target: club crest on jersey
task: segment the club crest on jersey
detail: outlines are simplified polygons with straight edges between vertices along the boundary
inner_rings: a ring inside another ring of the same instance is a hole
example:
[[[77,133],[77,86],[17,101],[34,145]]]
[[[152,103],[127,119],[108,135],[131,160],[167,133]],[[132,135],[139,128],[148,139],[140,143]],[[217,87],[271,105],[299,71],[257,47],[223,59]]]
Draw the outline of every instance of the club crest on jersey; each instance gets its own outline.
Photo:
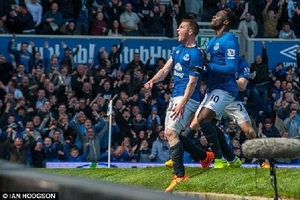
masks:
[[[187,55],[184,55],[183,60],[185,61],[189,61],[190,57],[189,59],[189,54],[185,54]]]
[[[228,59],[234,59],[235,55],[235,49],[227,49],[227,53]]]
[[[218,50],[219,48],[219,43],[216,43],[214,47],[214,50]]]
[[[174,70],[181,71],[182,71],[182,65],[181,67],[180,63],[177,63],[174,68],[176,69]]]

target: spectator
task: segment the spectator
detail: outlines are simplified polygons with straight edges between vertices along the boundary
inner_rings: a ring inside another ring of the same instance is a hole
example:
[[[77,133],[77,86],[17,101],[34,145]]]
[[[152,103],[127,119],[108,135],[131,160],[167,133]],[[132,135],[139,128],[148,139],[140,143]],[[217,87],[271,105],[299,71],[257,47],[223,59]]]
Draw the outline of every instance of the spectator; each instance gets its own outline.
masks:
[[[120,59],[121,54],[123,49],[125,39],[122,39],[120,43],[119,48],[115,43],[112,47],[111,51],[108,56],[108,60],[110,61],[111,65],[111,70],[112,68],[111,74],[115,74],[117,70],[119,70],[121,66]]]
[[[203,2],[205,1],[201,0],[185,0],[180,2],[183,2],[180,4],[184,3],[185,7],[185,12],[186,14],[194,19],[196,19],[196,17],[201,21],[203,10]]]
[[[274,137],[281,137],[281,136],[278,130],[274,125],[273,127],[273,124],[270,118],[265,118],[264,123],[265,124],[259,123],[258,128],[258,133],[257,131],[258,137],[262,138],[267,137],[267,138]]]
[[[90,17],[92,9],[91,9],[93,1],[95,0],[87,0],[85,1],[76,1],[75,6],[75,23],[80,35],[87,35],[89,34],[90,26],[89,21],[88,21]]]
[[[136,151],[138,147],[138,145],[132,146],[131,143],[131,139],[128,137],[124,137],[122,141],[121,145],[124,149],[124,151],[130,156],[124,161],[131,162],[136,162],[137,160],[137,156]]]
[[[130,112],[128,109],[123,109],[121,113],[117,113],[116,118],[115,118],[118,125],[120,129],[119,140],[119,144],[124,139],[122,138],[127,137],[132,138],[133,137],[131,133],[133,131],[133,127],[130,118],[131,117]]]
[[[70,148],[70,141],[67,140],[64,146],[64,153],[66,157],[66,161],[69,162],[81,162],[86,161],[86,159],[88,156],[90,152],[90,144],[88,143],[85,144],[86,148],[86,150],[81,156],[79,150],[77,147],[74,147]]]
[[[111,30],[114,26],[115,21],[118,21],[119,23],[120,15],[121,15],[123,11],[122,0],[113,0],[109,2],[107,7],[106,8],[106,12],[109,17],[110,15],[108,22],[111,26],[110,25]],[[120,31],[116,32],[119,33],[120,33]],[[119,25],[118,27],[120,27]]]
[[[10,162],[12,162],[20,164],[26,164],[27,162],[26,152],[33,144],[33,133],[31,132],[28,133],[29,141],[24,144],[22,138],[15,138],[13,143],[10,142],[10,134],[12,133],[8,133],[7,138],[5,143],[9,151],[10,156]]]
[[[59,9],[57,2],[53,2],[51,5],[51,10],[45,12],[42,18],[42,25],[43,23],[42,32],[44,34],[59,34],[59,27],[62,25],[63,21],[63,16],[61,12],[57,10]]]
[[[151,162],[149,158],[149,157],[151,154],[151,148],[150,150],[148,142],[145,138],[144,140],[142,140],[140,144],[140,148],[138,150],[138,161],[142,163],[147,163]]]
[[[42,142],[35,142],[33,146],[32,144],[31,151],[32,159],[33,163],[33,167],[38,168],[42,168],[45,166],[43,165],[45,158],[46,160],[46,156],[43,149],[43,145]]]
[[[101,150],[100,143],[102,138],[105,133],[107,128],[105,127],[100,131],[95,133],[95,130],[92,128],[87,128],[86,135],[84,135],[81,133],[77,132],[77,134],[80,139],[82,144],[89,143],[90,145],[91,150],[86,159],[86,160],[91,162],[95,162],[99,161],[101,156],[101,153],[100,148]],[[89,150],[87,146],[83,146],[83,151],[84,153]]]
[[[144,35],[147,36],[163,36],[163,30],[165,26],[166,20],[164,15],[165,14],[159,11],[159,7],[156,5],[155,4],[153,10],[151,10],[149,15],[144,23]]]
[[[257,55],[256,58],[255,62],[251,64],[250,71],[251,74],[249,82],[250,84],[250,90],[252,95],[255,96],[254,100],[254,112],[253,116],[257,119],[259,115],[266,114],[266,110],[268,94],[270,78],[269,76],[268,63],[268,57],[265,44],[263,40],[262,43],[262,55]]]
[[[33,20],[35,27],[35,33],[37,33],[39,34],[41,30],[41,26],[43,11],[43,9],[40,3],[39,4],[37,0],[31,0],[25,4],[28,10],[31,14],[33,18]]]
[[[91,35],[107,35],[108,27],[107,23],[104,19],[104,14],[101,12],[97,12],[96,17],[92,25],[91,30]]]
[[[250,13],[248,11],[245,16],[245,20],[240,21],[238,29],[242,31],[251,38],[256,38],[258,33],[258,29],[256,21],[252,19],[252,17]]]
[[[135,54],[134,52],[133,60],[129,63],[126,65],[124,72],[125,70],[125,73],[128,73],[133,74],[134,70],[138,69],[138,68],[142,70],[143,72],[145,69],[145,65],[140,59],[140,54],[136,52]]]
[[[14,70],[12,65],[8,62],[6,60],[5,56],[2,54],[0,54],[0,82],[1,80],[3,84],[6,85],[12,77],[13,72]],[[1,19],[0,21],[1,23]]]
[[[1,18],[0,19],[0,34],[9,34],[9,31],[6,25],[5,24],[4,20]]]
[[[112,122],[111,139],[111,146],[114,148],[118,146],[118,135],[120,131],[119,127],[116,122],[114,117],[113,116]],[[108,128],[105,131],[105,132],[100,143],[101,149],[101,154],[105,153],[108,149],[109,141],[109,132]],[[105,115],[104,114],[103,118],[105,122],[107,125],[108,126],[109,120],[109,116]]]
[[[165,138],[164,133],[165,135],[164,130],[160,130],[158,138],[153,142],[151,153],[149,156],[149,159],[157,163],[163,163],[171,159],[171,152],[170,147],[168,143]]]
[[[10,1],[0,1],[0,17],[3,23],[4,22],[7,20],[7,16],[9,12],[9,11],[11,8],[9,2]]]
[[[297,38],[293,30],[291,30],[290,25],[290,24],[286,22],[286,23],[283,24],[282,30],[279,31],[279,36],[277,37],[284,39],[297,39]]]
[[[140,20],[138,16],[135,12],[132,11],[132,5],[131,3],[127,3],[125,7],[125,12],[123,12],[120,16],[120,21],[121,25],[124,30],[123,34],[126,36],[139,36],[139,26]]]
[[[133,125],[133,131],[137,134],[135,135],[136,137],[139,132],[140,134],[140,131],[144,131],[148,129],[148,127],[147,122],[145,118],[142,118],[142,116],[139,112],[139,115],[138,113],[132,121]]]
[[[58,162],[60,161],[59,156],[63,154],[63,151],[61,151],[59,146],[55,143],[52,142],[52,138],[50,137],[46,137],[44,140],[44,144],[43,149],[45,153],[46,157],[46,158],[43,165],[46,166],[46,163],[49,162]]]
[[[292,109],[291,111],[290,109],[290,114],[288,118],[284,119],[284,126],[287,131],[288,132],[290,137],[295,137],[300,136],[300,115],[298,114],[296,109]]]
[[[157,115],[157,108],[156,106],[152,106],[151,113],[148,117],[147,124],[148,124],[148,128],[153,130],[157,125],[161,125],[161,121],[159,115]]]
[[[44,62],[42,58],[41,57],[41,53],[35,49],[34,44],[35,43],[31,42],[32,48],[32,56],[29,61],[29,65],[30,69],[32,69],[38,66],[42,68],[43,70],[44,68]]]
[[[75,22],[73,21],[68,21],[70,22],[65,22],[60,28],[60,32],[65,35],[80,35],[80,33],[75,25]]]
[[[140,19],[140,31],[139,29],[140,35],[143,35],[143,30],[146,25],[146,23],[149,17],[150,17],[150,13],[153,9],[153,1],[147,0],[140,0],[136,8],[136,12]]]
[[[115,36],[119,37],[123,36],[123,29],[118,19],[115,19],[115,21],[114,19],[110,25],[110,29],[109,27],[108,34],[106,35],[111,36]]]
[[[111,160],[113,162],[126,162],[131,158],[130,154],[126,151],[125,150],[123,146],[117,146],[115,150],[112,149]],[[101,160],[107,161],[108,156],[108,152],[105,152],[105,153],[101,155]]]
[[[76,9],[77,8],[75,4],[76,1],[72,0],[60,0],[59,3],[59,11],[61,12],[62,16],[62,23],[68,22],[71,21],[75,21]]]
[[[293,22],[295,29],[294,27],[295,34],[297,38],[300,38],[300,5],[297,5],[297,6],[292,17],[292,24]]]
[[[75,66],[74,57],[78,54],[80,46],[78,44],[76,47],[75,51],[71,51],[73,50],[69,47],[63,42],[61,42],[61,46],[64,50],[64,53],[59,56],[59,61],[60,65],[66,64],[68,67],[68,73],[71,73],[75,68]]]
[[[172,38],[178,36],[177,29],[183,17],[183,14],[178,4],[173,4],[173,6],[169,6],[167,9],[166,14],[165,34],[165,36]]]
[[[277,38],[278,36],[277,24],[282,12],[282,1],[279,2],[279,9],[277,13],[275,15],[275,11],[271,9],[269,9],[270,4],[271,6],[272,1],[268,1],[266,6],[262,14],[263,14],[264,30],[264,37],[267,38]]]
[[[14,56],[14,60],[16,64],[23,64],[25,68],[25,72],[27,73],[31,73],[31,69],[29,67],[29,61],[31,57],[31,53],[28,50],[28,43],[26,42],[22,42],[21,45],[21,50],[18,50],[12,47],[16,44],[15,38],[13,38],[8,44],[8,53],[12,54]]]
[[[0,89],[3,89],[6,93],[7,94],[9,93],[13,95],[12,97],[16,99],[22,98],[24,97],[22,92],[17,87],[17,85],[16,80],[12,79],[12,80],[8,82],[7,86],[5,86],[0,80]]]

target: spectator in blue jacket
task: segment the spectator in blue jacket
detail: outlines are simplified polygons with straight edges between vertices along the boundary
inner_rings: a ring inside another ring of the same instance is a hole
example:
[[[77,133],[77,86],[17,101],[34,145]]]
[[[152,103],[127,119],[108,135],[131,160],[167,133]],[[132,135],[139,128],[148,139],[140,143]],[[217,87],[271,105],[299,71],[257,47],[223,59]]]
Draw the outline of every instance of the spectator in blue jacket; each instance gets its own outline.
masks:
[[[90,152],[90,144],[88,143],[84,144],[86,145],[86,151],[82,154],[80,155],[79,149],[76,147],[71,147],[70,149],[70,141],[67,140],[64,146],[64,152],[66,159],[67,162],[79,162],[86,161],[86,159]]]

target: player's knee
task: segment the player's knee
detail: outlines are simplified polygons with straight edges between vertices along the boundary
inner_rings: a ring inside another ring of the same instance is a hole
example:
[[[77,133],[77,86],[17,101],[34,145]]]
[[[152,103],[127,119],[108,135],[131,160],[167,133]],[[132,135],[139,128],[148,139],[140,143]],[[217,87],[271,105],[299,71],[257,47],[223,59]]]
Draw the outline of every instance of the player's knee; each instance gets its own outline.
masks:
[[[168,141],[172,141],[177,138],[178,138],[178,136],[176,132],[172,130],[167,129],[165,133],[165,135]]]
[[[200,126],[202,124],[210,121],[204,114],[200,114],[199,116],[198,114],[197,121]]]

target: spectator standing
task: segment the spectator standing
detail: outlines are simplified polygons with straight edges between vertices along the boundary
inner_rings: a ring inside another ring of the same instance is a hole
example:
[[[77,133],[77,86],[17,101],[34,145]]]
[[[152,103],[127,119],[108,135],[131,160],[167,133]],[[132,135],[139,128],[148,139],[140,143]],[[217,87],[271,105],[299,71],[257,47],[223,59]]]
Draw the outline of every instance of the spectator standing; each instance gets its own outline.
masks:
[[[264,37],[267,38],[277,38],[278,36],[277,24],[282,12],[282,1],[279,2],[279,9],[277,13],[275,15],[275,11],[269,8],[272,2],[272,0],[268,1],[266,6],[264,9],[262,15],[263,13],[264,31]]]
[[[78,54],[79,50],[79,45],[77,45],[75,50],[73,52],[72,50],[69,46],[68,48],[67,45],[63,42],[61,42],[61,46],[64,51],[64,53],[61,53],[59,57],[59,61],[60,65],[66,64],[68,67],[68,73],[71,73],[75,68],[75,64],[74,57]]]
[[[75,21],[75,15],[77,11],[74,9],[78,8],[75,6],[75,0],[60,0],[58,1],[59,5],[59,11],[61,12],[62,16],[62,23],[68,22],[71,21]]]
[[[268,57],[266,48],[265,43],[266,42],[262,41],[262,55],[257,55],[256,58],[255,62],[251,64],[250,69],[250,81],[249,79],[250,86],[249,84],[250,91],[255,100],[254,107],[254,112],[253,116],[257,119],[259,114],[266,114],[267,102],[269,87],[270,79],[269,74],[268,61]]]
[[[39,34],[41,30],[41,25],[43,13],[43,9],[40,3],[39,4],[37,0],[31,0],[25,4],[28,10],[31,14],[32,15],[35,27],[35,32]]]
[[[122,33],[126,36],[139,36],[139,26],[140,20],[138,16],[135,12],[132,11],[132,5],[131,3],[127,3],[125,7],[125,12],[123,12],[120,16],[120,21],[121,25],[124,30],[124,33]]]
[[[300,5],[297,5],[296,10],[295,8],[294,13],[292,17],[292,23],[294,24],[294,28],[295,34],[297,38],[300,38]]]
[[[91,13],[92,9],[91,9],[93,1],[95,0],[77,0],[75,4],[76,8],[74,9],[76,10],[75,15],[76,24],[74,25],[76,26],[78,30],[80,35],[88,35],[90,30],[90,25],[88,20],[89,20]]]
[[[7,138],[5,143],[9,151],[10,157],[10,162],[21,164],[25,164],[27,163],[27,159],[26,152],[33,144],[34,139],[33,138],[33,134],[34,133],[30,132],[28,134],[29,141],[24,144],[22,138],[15,138],[13,143],[10,142],[10,133],[7,134]]]
[[[70,141],[67,140],[64,146],[64,153],[67,162],[81,162],[86,161],[86,159],[88,156],[90,152],[90,144],[88,143],[85,144],[86,148],[86,151],[82,154],[80,155],[79,149],[76,147],[71,147],[70,149]]]
[[[256,21],[252,19],[252,17],[250,13],[248,11],[245,16],[245,19],[241,21],[240,21],[238,29],[244,32],[251,38],[256,38],[258,33],[258,29]]]
[[[25,73],[31,73],[31,69],[29,67],[29,61],[31,57],[31,53],[28,50],[28,43],[26,42],[22,42],[21,45],[21,49],[19,50],[13,48],[13,47],[15,43],[16,42],[14,38],[8,43],[8,52],[14,56],[15,63],[18,65],[22,63],[25,68]]]
[[[123,12],[123,5],[122,0],[113,0],[109,2],[107,7],[106,8],[106,12],[109,17],[110,15],[108,22],[108,24],[113,25],[113,24],[115,20],[119,21],[120,17],[120,16]],[[108,27],[111,28],[113,28],[113,26]]]
[[[159,7],[156,5],[155,4],[153,10],[151,10],[149,15],[145,21],[144,24],[144,35],[147,36],[163,36],[163,30],[165,26],[166,20],[164,15],[165,14],[159,11]]]

